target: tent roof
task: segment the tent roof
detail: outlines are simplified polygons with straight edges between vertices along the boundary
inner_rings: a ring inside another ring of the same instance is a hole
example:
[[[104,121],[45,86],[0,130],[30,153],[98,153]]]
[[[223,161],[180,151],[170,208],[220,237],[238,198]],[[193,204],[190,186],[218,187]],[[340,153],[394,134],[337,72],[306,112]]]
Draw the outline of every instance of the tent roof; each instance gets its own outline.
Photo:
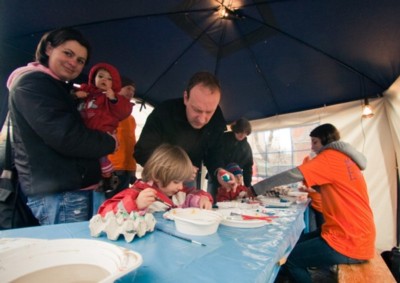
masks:
[[[88,68],[98,62],[105,61],[117,66],[122,75],[132,78],[137,82],[137,96],[155,105],[168,98],[181,97],[188,80],[193,73],[200,70],[207,70],[217,75],[221,82],[223,93],[221,106],[228,122],[244,116],[252,120],[370,97],[377,97],[392,84],[400,74],[400,0],[367,1],[363,0],[307,1],[260,1],[162,0],[132,1],[128,0],[112,1],[63,0],[41,1],[2,0],[0,4],[0,38],[1,42],[0,57],[1,64],[0,71],[2,86],[12,70],[32,60],[36,45],[45,31],[64,26],[73,26],[80,30],[93,45],[93,53]],[[235,12],[232,20],[218,18],[218,10],[222,1]]]

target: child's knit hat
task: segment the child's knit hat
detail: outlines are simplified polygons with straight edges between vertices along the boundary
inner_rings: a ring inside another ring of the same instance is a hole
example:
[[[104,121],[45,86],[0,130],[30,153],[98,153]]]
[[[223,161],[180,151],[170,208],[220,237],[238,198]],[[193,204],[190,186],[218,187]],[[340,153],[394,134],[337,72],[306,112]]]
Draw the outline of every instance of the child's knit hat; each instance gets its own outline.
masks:
[[[119,73],[117,69],[113,66],[109,64],[105,63],[98,63],[91,68],[89,75],[89,86],[94,86],[95,76],[98,70],[100,69],[104,69],[109,72],[112,78],[112,89],[115,93],[119,93],[121,89],[121,78]]]
[[[230,172],[234,175],[236,176],[237,175],[243,175],[243,171],[238,164],[234,163],[229,163],[226,167],[225,169]]]

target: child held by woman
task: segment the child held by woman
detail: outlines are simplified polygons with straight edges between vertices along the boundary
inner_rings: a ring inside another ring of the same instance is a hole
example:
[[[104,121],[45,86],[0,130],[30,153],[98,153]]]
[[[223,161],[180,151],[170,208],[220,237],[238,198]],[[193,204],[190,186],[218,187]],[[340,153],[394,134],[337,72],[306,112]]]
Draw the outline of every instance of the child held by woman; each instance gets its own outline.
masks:
[[[117,69],[111,65],[106,63],[98,63],[90,69],[88,84],[84,84],[80,85],[79,89],[75,91],[75,95],[82,100],[79,104],[78,108],[86,126],[91,129],[101,130],[115,136],[117,127],[119,122],[131,115],[132,109],[132,105],[129,100],[119,94],[121,87],[121,80],[120,75]],[[106,192],[114,189],[112,185],[112,173],[114,170],[112,164],[106,155],[100,159],[103,181],[101,190]]]

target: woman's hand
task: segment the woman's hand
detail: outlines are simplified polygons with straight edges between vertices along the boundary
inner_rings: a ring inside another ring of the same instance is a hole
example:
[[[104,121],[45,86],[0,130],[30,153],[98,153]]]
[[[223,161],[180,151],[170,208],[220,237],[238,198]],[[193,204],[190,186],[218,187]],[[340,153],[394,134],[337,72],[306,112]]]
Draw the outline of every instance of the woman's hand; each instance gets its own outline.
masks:
[[[77,98],[86,98],[88,95],[88,93],[84,91],[80,90],[75,91],[74,93]]]
[[[210,210],[212,208],[212,204],[210,200],[207,196],[201,196],[199,202],[199,208],[203,209],[207,209]]]
[[[136,200],[137,208],[140,210],[146,209],[147,208],[153,203],[156,201],[156,190],[155,190],[151,188],[146,188],[140,192]]]

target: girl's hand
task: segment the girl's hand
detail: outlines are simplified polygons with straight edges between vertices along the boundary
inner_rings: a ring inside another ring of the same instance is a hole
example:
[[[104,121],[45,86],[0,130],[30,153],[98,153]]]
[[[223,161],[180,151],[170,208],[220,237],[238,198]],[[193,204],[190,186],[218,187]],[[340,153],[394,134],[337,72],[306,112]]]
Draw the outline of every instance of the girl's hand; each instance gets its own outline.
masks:
[[[111,89],[109,89],[105,91],[106,97],[111,100],[115,100],[116,98],[116,96],[113,90]]]
[[[199,208],[203,209],[207,209],[210,210],[212,208],[212,204],[210,200],[207,196],[201,196],[199,202]]]
[[[137,208],[140,210],[146,209],[147,208],[153,203],[156,201],[156,192],[154,189],[150,188],[146,188],[140,192],[136,200]]]

